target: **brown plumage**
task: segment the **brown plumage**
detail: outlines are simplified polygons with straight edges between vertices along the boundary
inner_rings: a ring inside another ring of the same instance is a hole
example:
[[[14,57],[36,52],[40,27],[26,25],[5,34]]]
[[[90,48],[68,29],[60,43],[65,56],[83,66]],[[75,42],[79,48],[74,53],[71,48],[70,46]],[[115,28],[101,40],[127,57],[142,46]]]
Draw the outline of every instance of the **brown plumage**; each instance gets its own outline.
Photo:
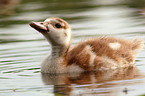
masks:
[[[66,73],[77,72],[90,71],[116,68],[121,67],[125,67],[134,64],[135,58],[137,54],[143,47],[143,41],[138,39],[132,40],[128,40],[113,38],[113,37],[93,38],[89,39],[78,44],[72,48],[70,48],[71,34],[71,29],[68,23],[65,21],[59,18],[53,17],[54,18],[49,18],[47,19],[43,22],[31,22],[30,25],[32,27],[44,35],[44,36],[51,45],[52,51],[50,55],[45,59],[41,66],[41,72],[46,73]]]
[[[79,66],[85,70],[90,70],[99,69],[101,67],[108,68],[112,67],[110,63],[111,62],[104,61],[104,57],[107,57],[115,61],[116,62],[116,66],[120,67],[125,66],[127,66],[134,63],[135,57],[137,53],[137,52],[141,50],[143,46],[143,42],[142,41],[137,39],[133,40],[129,40],[119,39],[111,37],[109,38],[106,37],[102,38],[93,38],[80,43],[68,51],[67,57],[68,65],[75,64]],[[94,65],[92,68],[89,63],[90,59],[90,55],[88,51],[91,51],[95,53],[96,57],[95,58]],[[109,44],[112,43],[117,43],[115,42],[120,43],[120,48],[119,48],[116,50],[113,49],[109,47]],[[86,50],[86,46],[90,46],[91,48],[91,50]]]

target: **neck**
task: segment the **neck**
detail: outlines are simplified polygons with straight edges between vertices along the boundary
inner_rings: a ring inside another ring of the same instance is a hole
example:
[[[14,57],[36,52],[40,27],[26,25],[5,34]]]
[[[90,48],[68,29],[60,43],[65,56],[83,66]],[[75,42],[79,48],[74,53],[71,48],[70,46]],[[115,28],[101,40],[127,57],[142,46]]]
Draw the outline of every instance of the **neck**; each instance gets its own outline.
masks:
[[[52,47],[51,55],[46,58],[43,62],[41,66],[41,72],[46,73],[64,73],[66,70],[65,69],[67,62],[66,63],[66,58],[65,57],[69,48],[70,47],[60,46],[52,46],[51,49]]]
[[[53,58],[64,57],[65,57],[69,48],[69,46],[65,46],[55,45],[56,46],[52,45],[51,49],[52,47],[51,51],[52,49],[51,54],[51,55]]]

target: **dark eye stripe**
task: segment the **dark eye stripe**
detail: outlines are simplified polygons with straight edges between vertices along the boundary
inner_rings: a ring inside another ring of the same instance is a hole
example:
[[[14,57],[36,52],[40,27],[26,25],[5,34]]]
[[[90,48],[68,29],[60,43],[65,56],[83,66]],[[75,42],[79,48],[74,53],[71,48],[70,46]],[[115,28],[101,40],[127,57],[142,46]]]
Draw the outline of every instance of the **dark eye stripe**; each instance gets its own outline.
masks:
[[[56,23],[55,26],[57,28],[62,28],[62,26],[58,23]]]

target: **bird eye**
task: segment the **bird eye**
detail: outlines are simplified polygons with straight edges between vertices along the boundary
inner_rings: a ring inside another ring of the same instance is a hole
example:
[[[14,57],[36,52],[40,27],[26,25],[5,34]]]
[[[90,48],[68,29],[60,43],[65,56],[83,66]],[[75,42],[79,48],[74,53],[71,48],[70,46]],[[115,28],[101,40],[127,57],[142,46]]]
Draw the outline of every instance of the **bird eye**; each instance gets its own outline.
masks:
[[[57,28],[61,28],[62,26],[58,23],[56,23],[55,26]]]

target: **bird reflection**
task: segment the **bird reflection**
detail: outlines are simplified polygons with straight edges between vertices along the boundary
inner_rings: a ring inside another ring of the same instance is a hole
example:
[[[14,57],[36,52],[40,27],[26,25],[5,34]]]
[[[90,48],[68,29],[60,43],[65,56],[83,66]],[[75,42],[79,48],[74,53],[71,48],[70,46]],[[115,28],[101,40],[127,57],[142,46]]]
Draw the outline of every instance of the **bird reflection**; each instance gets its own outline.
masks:
[[[112,70],[105,70],[92,72],[88,72],[69,74],[42,74],[42,79],[45,85],[54,85],[54,92],[55,94],[59,94],[67,96],[81,96],[85,95],[86,96],[90,96],[92,94],[117,94],[117,92],[123,92],[123,90],[115,90],[113,91],[108,88],[110,88],[114,87],[119,86],[119,83],[115,82],[117,81],[134,79],[143,77],[136,67],[132,66],[129,67]],[[98,88],[105,88],[105,90],[98,91],[97,92]],[[106,83],[108,82],[113,82],[111,83]],[[130,84],[129,82],[128,84]]]

